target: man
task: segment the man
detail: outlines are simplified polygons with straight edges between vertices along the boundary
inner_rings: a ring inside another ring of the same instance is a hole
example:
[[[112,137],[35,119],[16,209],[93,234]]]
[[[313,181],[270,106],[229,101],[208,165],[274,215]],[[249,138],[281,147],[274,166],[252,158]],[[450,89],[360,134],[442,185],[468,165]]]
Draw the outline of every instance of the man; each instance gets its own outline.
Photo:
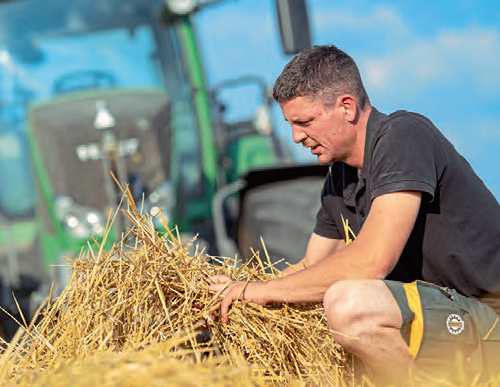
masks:
[[[500,296],[500,205],[465,160],[426,117],[402,110],[386,116],[371,106],[357,67],[352,58],[335,46],[313,46],[299,54],[289,62],[275,83],[273,94],[291,127],[294,141],[310,149],[321,164],[332,164],[321,195],[322,203],[306,253],[300,264],[285,270],[286,276],[269,282],[229,282],[226,277],[214,277],[213,291],[222,291],[221,312],[222,320],[227,321],[230,304],[238,298],[261,304],[272,302],[323,302],[328,323],[337,342],[380,374],[403,375],[413,366],[417,369],[445,368],[454,364],[458,352],[468,360],[466,367],[473,373],[486,369],[492,371],[499,359],[491,360],[492,352],[500,353],[500,316],[491,307]],[[345,242],[350,236],[349,227],[357,238],[346,246]]]

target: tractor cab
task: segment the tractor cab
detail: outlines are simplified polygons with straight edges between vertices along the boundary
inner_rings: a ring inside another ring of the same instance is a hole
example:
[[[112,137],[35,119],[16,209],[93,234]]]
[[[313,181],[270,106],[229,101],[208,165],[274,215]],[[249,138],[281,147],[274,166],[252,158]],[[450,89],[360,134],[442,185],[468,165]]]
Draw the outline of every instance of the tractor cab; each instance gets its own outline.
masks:
[[[201,157],[210,157],[210,151],[202,151],[202,145],[213,152],[210,137],[199,133],[211,123],[200,115],[209,108],[196,101],[204,89],[193,83],[196,64],[194,37],[187,16],[171,14],[162,0],[76,0],[69,2],[62,0],[48,0],[44,2],[26,0],[1,4],[0,15],[3,33],[0,39],[0,63],[7,72],[8,82],[3,82],[4,110],[12,109],[13,83],[30,92],[24,107],[24,130],[29,140],[29,152],[33,168],[38,226],[47,270],[51,272],[54,263],[65,263],[64,257],[76,257],[90,240],[90,234],[97,240],[102,239],[110,212],[113,219],[113,228],[109,243],[120,239],[127,220],[118,212],[114,215],[123,197],[117,182],[130,189],[138,207],[154,216],[161,210],[164,218],[183,232],[204,233],[210,212],[210,192],[216,189],[206,170],[215,168],[208,158],[204,165]],[[6,194],[16,195],[9,187]],[[156,226],[162,229],[158,216]]]

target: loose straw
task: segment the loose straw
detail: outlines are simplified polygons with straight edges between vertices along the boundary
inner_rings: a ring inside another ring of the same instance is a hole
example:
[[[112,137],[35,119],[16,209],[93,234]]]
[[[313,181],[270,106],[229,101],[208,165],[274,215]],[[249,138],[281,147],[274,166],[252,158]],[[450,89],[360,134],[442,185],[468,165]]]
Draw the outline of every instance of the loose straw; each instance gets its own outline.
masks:
[[[230,311],[228,324],[211,318],[218,313],[219,305],[209,289],[209,277],[222,274],[245,280],[267,281],[280,275],[268,259],[265,263],[256,255],[257,265],[236,267],[236,259],[209,257],[197,249],[190,255],[196,244],[196,239],[184,246],[174,230],[169,230],[164,220],[165,234],[155,231],[152,218],[141,213],[135,206],[129,191],[124,189],[128,207],[121,212],[130,220],[130,226],[122,239],[108,250],[95,240],[77,259],[67,261],[73,273],[70,281],[57,298],[48,298],[35,320],[29,324],[23,323],[16,337],[6,348],[0,358],[0,381],[4,385],[29,383],[40,377],[49,378],[71,365],[84,367],[104,353],[113,354],[126,364],[129,357],[140,357],[153,348],[163,345],[161,355],[157,353],[159,366],[168,358],[202,367],[206,363],[214,373],[238,373],[252,376],[255,386],[261,382],[280,384],[292,382],[337,385],[347,373],[345,352],[334,341],[327,326],[321,304],[279,304],[262,306],[247,302],[236,301]],[[118,363],[114,363],[113,372],[117,372]]]

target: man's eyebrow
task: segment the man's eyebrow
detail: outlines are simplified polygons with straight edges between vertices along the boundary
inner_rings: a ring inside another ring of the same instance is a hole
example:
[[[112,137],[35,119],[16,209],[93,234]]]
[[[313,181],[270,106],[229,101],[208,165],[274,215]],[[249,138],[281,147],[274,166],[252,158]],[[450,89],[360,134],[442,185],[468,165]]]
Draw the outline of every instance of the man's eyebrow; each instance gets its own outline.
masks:
[[[306,118],[308,119],[293,119],[288,122],[296,124],[301,124],[309,122],[313,119],[309,118]]]

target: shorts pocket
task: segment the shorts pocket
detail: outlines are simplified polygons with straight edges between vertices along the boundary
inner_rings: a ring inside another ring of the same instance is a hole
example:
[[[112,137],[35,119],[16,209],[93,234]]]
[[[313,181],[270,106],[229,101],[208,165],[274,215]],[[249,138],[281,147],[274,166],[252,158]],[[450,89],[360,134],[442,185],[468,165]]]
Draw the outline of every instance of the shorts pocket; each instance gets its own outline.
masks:
[[[435,285],[424,283],[417,283],[418,289],[421,297],[423,318],[424,322],[421,346],[416,360],[421,363],[431,364],[436,367],[457,365],[459,359],[467,361],[473,352],[478,348],[479,340],[477,329],[473,319],[468,311],[461,307],[458,301],[459,295],[451,292],[447,289]]]
[[[467,357],[478,347],[478,337],[476,328],[473,320],[468,312],[460,308],[452,308],[442,309],[430,308],[426,309],[424,305],[423,309],[424,319],[424,328],[422,342],[418,357],[429,357],[439,359],[445,358],[454,361],[458,352],[461,352],[463,356]]]

